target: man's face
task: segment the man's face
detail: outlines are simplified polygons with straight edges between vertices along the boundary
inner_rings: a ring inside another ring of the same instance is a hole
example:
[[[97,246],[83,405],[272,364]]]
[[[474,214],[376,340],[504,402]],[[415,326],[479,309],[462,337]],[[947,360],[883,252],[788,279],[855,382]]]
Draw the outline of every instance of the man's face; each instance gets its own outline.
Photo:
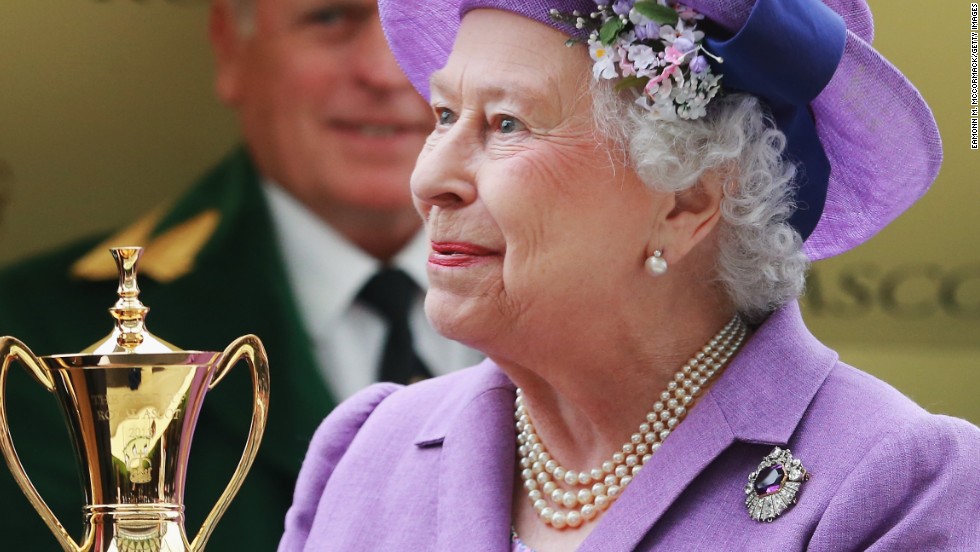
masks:
[[[222,39],[221,21],[212,20],[212,36],[218,59],[217,87],[220,98],[238,111],[245,139],[261,173],[277,182],[329,222],[344,226],[343,218],[381,219],[394,216],[411,217],[416,225],[408,183],[415,160],[433,124],[430,110],[399,69],[385,41],[378,17],[376,0],[256,0],[252,33],[244,35],[234,33],[231,11],[225,10],[227,28]]]

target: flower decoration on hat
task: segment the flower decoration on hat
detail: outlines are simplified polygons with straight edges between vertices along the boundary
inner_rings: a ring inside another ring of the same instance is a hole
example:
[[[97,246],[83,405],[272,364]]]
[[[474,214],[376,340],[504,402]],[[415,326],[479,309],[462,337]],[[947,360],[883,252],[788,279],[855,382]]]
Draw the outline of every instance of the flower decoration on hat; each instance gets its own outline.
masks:
[[[598,0],[596,11],[586,14],[576,11],[570,14],[551,9],[549,15],[554,19],[588,32],[587,38],[569,40],[569,44],[585,42],[594,61],[593,74],[596,79],[620,79],[616,86],[617,90],[633,89],[637,94],[636,102],[661,120],[696,119],[706,115],[706,104],[720,92],[720,76],[713,73],[708,57],[721,64],[721,59],[709,53],[703,46],[704,32],[697,29],[697,22],[704,17],[687,6],[670,0],[617,0],[611,4],[602,4]]]

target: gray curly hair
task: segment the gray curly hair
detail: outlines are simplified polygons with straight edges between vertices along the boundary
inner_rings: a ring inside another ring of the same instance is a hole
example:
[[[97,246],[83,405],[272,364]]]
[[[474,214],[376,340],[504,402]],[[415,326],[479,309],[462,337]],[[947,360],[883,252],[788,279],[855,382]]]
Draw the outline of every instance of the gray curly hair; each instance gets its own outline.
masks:
[[[600,132],[621,146],[628,155],[633,168],[645,183],[660,191],[679,192],[696,186],[704,173],[714,170],[729,175],[721,206],[722,213],[720,251],[713,276],[723,287],[738,311],[749,321],[758,321],[774,309],[802,294],[809,262],[802,250],[801,236],[786,222],[794,209],[793,190],[796,167],[784,159],[785,136],[775,126],[761,102],[755,96],[733,93],[715,98],[708,107],[708,114],[699,120],[655,121],[627,95],[616,93],[608,82],[593,84],[594,117]]]

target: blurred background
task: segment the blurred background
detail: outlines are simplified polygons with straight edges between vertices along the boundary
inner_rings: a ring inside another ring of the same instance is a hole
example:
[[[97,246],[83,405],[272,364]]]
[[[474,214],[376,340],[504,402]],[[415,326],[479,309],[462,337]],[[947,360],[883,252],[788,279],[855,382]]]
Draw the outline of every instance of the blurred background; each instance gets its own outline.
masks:
[[[237,140],[234,120],[212,94],[212,61],[206,38],[208,0],[3,0],[0,4],[0,267],[89,233],[114,229],[178,194]],[[876,23],[875,46],[914,82],[936,113],[945,146],[945,165],[932,190],[909,212],[868,243],[840,257],[815,263],[803,302],[806,320],[815,334],[839,352],[844,360],[885,379],[933,412],[956,415],[980,424],[980,210],[980,152],[970,149],[970,1],[945,0],[927,5],[911,0],[870,0]]]

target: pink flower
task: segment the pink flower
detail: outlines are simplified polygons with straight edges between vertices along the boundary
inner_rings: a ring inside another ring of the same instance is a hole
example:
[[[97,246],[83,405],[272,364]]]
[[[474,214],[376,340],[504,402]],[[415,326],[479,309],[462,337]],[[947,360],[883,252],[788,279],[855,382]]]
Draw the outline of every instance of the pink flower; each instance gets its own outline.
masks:
[[[684,20],[691,20],[702,19],[703,15],[697,12],[691,8],[686,6],[679,5],[674,9],[677,9],[680,18]]]
[[[645,92],[649,94],[652,93],[659,84],[673,75],[679,67],[676,65],[669,65],[658,75],[650,79],[650,80],[645,87]]]
[[[668,46],[665,50],[665,60],[669,63],[675,65],[682,63],[683,58],[685,57],[685,53],[678,49],[673,46]]]

